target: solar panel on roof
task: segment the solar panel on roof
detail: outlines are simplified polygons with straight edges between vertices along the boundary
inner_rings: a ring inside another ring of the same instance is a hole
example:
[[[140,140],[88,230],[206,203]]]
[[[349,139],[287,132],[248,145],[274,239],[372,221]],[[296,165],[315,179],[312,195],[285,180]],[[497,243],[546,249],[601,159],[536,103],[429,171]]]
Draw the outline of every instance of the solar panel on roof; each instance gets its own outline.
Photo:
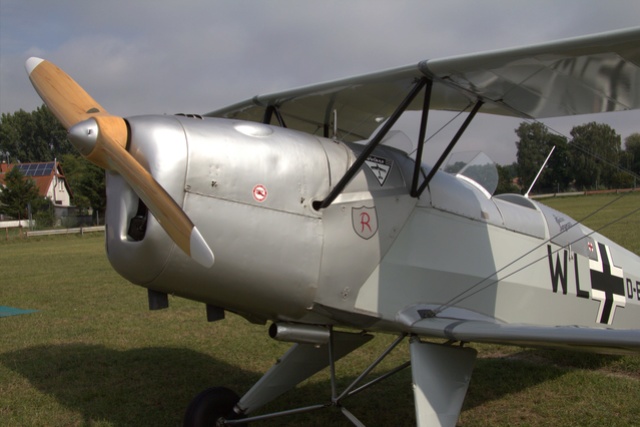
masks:
[[[54,166],[54,162],[47,162],[49,163],[29,164],[23,164],[17,165],[23,175],[36,177],[37,176],[46,176],[50,175],[53,170]]]
[[[16,166],[18,167],[18,168],[23,175],[27,175],[28,177],[28,170],[30,165],[27,165],[21,164]]]

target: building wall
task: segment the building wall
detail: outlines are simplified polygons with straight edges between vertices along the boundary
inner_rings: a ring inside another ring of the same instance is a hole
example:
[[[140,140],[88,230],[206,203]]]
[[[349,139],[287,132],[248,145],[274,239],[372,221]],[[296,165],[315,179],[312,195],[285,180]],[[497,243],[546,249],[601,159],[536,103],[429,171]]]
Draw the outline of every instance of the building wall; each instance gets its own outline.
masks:
[[[64,180],[57,177],[53,177],[49,188],[47,192],[47,197],[49,197],[56,206],[70,206],[71,204],[70,196],[65,184]]]

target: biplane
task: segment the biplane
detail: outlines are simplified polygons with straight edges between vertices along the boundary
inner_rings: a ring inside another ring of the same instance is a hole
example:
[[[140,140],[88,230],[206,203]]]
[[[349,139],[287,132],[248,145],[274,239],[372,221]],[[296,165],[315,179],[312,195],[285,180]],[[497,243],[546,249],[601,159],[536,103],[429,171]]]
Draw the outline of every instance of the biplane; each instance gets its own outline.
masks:
[[[470,343],[493,343],[613,353],[640,353],[640,257],[562,213],[519,194],[492,195],[496,180],[483,156],[473,158],[454,174],[441,168],[477,113],[537,119],[559,116],[631,110],[640,108],[640,27],[530,46],[431,60],[389,70],[256,97],[206,114],[151,115],[122,118],[108,113],[70,77],[50,62],[32,57],[25,64],[34,88],[68,131],[70,140],[87,159],[107,170],[106,252],[114,269],[131,282],[147,288],[150,309],[167,308],[169,294],[205,303],[208,321],[221,320],[231,311],[258,325],[270,322],[269,335],[293,345],[242,397],[222,386],[205,390],[192,401],[185,414],[184,426],[237,425],[324,408],[338,408],[355,426],[363,425],[344,403],[350,395],[365,390],[405,367],[411,369],[417,426],[456,424],[477,356]],[[331,392],[316,405],[270,414],[257,413],[264,405],[326,367],[331,371]],[[336,390],[335,362],[372,339],[374,333],[394,334],[398,338],[344,390]],[[462,125],[438,157],[423,159],[430,111],[466,111]],[[410,361],[369,381],[371,372],[400,342],[409,342]],[[412,111],[419,113],[418,142],[406,150],[408,136],[394,128],[401,114]]]

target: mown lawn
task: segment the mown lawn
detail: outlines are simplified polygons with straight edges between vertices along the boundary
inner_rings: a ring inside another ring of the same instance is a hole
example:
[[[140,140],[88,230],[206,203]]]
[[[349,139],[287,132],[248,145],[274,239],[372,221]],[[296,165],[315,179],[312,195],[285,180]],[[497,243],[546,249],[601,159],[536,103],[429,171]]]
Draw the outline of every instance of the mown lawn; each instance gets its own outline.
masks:
[[[193,396],[208,386],[223,385],[242,393],[248,389],[289,346],[267,338],[267,326],[255,326],[232,314],[222,322],[206,323],[204,305],[172,297],[170,309],[151,312],[147,309],[146,290],[127,283],[111,269],[104,254],[103,234],[0,241],[0,305],[39,310],[31,314],[0,318],[0,426],[179,426],[184,410]],[[570,426],[597,425],[640,425],[640,356],[608,356],[474,344],[480,354],[460,420],[459,426],[560,425]],[[348,407],[368,425],[415,426],[409,369],[396,376],[353,398]],[[327,373],[321,373],[269,406],[273,411],[317,402],[317,396],[328,396],[330,386]],[[381,336],[339,363],[339,372],[347,379],[353,379],[393,337]],[[640,212],[600,231],[640,255]],[[341,416],[330,410],[257,424],[267,426],[309,426],[348,425]],[[593,196],[543,201],[579,219],[616,196]],[[623,197],[608,209],[584,221],[594,229],[640,207],[640,193]],[[408,358],[407,345],[403,345],[380,369],[404,362]]]

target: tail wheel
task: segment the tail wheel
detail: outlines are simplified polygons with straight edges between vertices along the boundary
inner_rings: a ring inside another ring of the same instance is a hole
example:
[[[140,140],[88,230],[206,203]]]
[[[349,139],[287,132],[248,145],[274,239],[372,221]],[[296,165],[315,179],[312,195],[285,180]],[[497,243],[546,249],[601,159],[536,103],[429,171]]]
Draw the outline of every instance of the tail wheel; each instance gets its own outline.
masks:
[[[225,420],[237,419],[240,417],[232,410],[239,400],[239,396],[231,390],[223,387],[214,387],[205,390],[198,394],[190,403],[185,413],[183,427],[223,426]]]

